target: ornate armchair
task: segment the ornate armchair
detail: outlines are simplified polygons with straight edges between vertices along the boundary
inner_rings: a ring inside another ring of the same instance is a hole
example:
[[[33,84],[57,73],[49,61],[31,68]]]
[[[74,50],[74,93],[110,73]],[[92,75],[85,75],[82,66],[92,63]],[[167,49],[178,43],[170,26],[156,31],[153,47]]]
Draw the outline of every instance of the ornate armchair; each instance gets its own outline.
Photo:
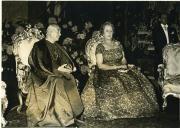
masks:
[[[0,93],[1,107],[1,113],[0,118],[1,122],[1,126],[4,127],[6,126],[7,122],[4,117],[5,116],[3,116],[7,108],[8,104],[8,102],[6,94],[6,83],[3,81],[1,81],[0,89]]]
[[[100,41],[104,38],[103,37],[100,33],[99,31],[95,31],[92,36],[92,38],[88,40],[86,44],[85,51],[87,58],[88,65],[90,70],[89,71],[89,75],[90,75],[92,71],[93,71],[96,64],[96,58],[95,54],[97,45],[100,43],[102,42]]]
[[[166,100],[167,96],[172,95],[172,96],[180,99],[180,44],[169,44],[171,45],[167,45],[163,50],[163,64],[160,64],[158,67],[159,77],[158,82],[160,85],[163,91],[163,98],[164,100],[163,107],[164,109],[167,105],[167,101]]]
[[[30,66],[29,68],[28,59],[29,55],[33,47],[34,43],[43,38],[44,38],[44,35],[38,29],[36,26],[33,28],[29,25],[23,32],[17,35],[14,35],[13,40],[13,52],[15,56],[16,66],[16,72],[18,83],[18,89],[19,87],[18,96],[20,105],[18,106],[17,111],[20,112],[22,108],[23,104],[23,99],[22,97],[26,95],[28,92],[28,87],[27,85],[29,73]]]

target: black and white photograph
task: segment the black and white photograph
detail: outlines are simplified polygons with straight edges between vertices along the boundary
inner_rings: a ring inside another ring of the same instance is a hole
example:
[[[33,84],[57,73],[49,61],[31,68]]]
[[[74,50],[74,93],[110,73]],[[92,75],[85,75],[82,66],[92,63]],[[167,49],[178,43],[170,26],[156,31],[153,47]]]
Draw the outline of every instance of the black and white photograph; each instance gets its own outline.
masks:
[[[1,115],[0,117],[1,127],[36,127],[49,128],[53,127],[90,128],[180,128],[180,1],[30,1],[26,0],[22,1],[16,1],[2,0],[1,3],[1,67],[1,82],[0,87]]]

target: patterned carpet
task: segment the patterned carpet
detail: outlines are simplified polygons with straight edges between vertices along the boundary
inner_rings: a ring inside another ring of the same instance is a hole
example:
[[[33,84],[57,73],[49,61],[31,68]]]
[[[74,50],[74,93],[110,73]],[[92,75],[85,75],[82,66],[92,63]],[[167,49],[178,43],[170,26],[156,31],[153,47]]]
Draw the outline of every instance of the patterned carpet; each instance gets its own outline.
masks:
[[[83,128],[180,128],[180,122],[175,117],[170,115],[165,112],[160,113],[157,117],[149,118],[130,119],[119,119],[110,121],[106,121],[90,119],[84,120],[86,121],[82,124],[83,123],[77,123],[78,127]],[[7,126],[5,127],[27,127],[27,123],[25,114],[18,114],[15,109],[10,111],[9,111],[6,117],[9,122]]]
[[[179,122],[172,119],[165,119],[164,117],[160,117],[158,118],[149,118],[133,119],[121,119],[110,121],[96,121],[89,119],[91,120],[87,120],[87,124],[84,126],[82,127],[85,127],[90,128],[88,127],[95,128],[179,128]]]

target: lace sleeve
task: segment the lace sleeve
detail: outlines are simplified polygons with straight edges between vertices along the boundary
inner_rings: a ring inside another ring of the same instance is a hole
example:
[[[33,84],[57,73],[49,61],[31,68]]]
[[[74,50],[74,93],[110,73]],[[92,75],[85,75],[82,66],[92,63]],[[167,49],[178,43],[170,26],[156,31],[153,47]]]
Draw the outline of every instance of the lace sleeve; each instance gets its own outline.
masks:
[[[101,44],[99,44],[96,49],[96,54],[103,54],[104,50],[104,46]]]

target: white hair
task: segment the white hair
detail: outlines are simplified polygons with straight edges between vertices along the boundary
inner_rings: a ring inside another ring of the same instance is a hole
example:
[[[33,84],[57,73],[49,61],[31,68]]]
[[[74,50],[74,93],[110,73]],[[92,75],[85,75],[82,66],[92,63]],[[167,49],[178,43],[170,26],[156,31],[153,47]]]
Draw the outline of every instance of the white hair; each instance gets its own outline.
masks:
[[[48,26],[47,30],[47,34],[50,33],[56,29],[56,30],[60,30],[60,27],[56,24],[52,24]]]

